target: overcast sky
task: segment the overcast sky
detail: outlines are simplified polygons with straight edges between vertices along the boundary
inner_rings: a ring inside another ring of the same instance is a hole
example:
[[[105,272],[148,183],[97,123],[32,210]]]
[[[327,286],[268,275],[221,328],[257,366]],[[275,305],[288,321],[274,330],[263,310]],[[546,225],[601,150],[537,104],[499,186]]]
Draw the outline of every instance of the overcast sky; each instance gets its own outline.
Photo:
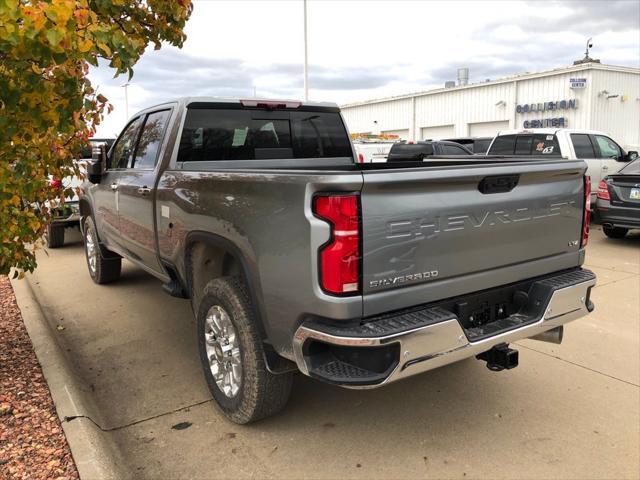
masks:
[[[470,67],[470,82],[567,66],[583,56],[587,38],[593,36],[592,56],[607,64],[640,67],[640,2],[636,0],[600,1],[594,0],[566,1],[372,1],[308,0],[308,22],[310,99],[345,103],[437,88],[456,77],[456,67]],[[196,0],[193,13],[186,27],[187,40],[182,50],[165,45],[160,51],[149,50],[134,68],[134,75],[128,88],[130,115],[145,107],[180,96],[195,95],[251,97],[255,89],[259,97],[303,98],[303,0],[272,1],[268,0]],[[125,124],[124,76],[113,79],[109,68],[92,69],[91,80],[116,107],[97,130],[100,136],[116,135]]]

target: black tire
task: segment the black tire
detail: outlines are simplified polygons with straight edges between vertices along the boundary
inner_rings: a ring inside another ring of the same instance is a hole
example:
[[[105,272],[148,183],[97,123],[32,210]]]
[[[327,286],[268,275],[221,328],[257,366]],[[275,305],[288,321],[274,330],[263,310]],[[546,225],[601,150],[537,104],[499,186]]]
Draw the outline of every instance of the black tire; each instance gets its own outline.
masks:
[[[621,238],[625,237],[628,232],[628,228],[603,226],[603,231],[606,236],[610,238],[620,239]]]
[[[235,277],[223,277],[211,281],[205,286],[197,314],[197,325],[199,354],[207,384],[216,404],[228,419],[237,424],[247,424],[275,414],[284,408],[290,395],[293,377],[291,372],[277,375],[270,373],[266,367],[262,339],[256,324],[252,306],[243,282]],[[233,396],[228,396],[219,387],[213,375],[206,349],[205,333],[207,316],[212,308],[222,307],[227,314],[235,331],[239,344],[242,371],[240,383],[237,393]]]
[[[46,230],[46,246],[51,249],[63,247],[64,243],[65,233],[65,229],[64,225],[49,224]]]
[[[110,252],[100,248],[94,223],[91,217],[87,217],[84,222],[84,248],[88,269],[91,277],[94,282],[98,284],[104,284],[112,282],[116,280],[120,277],[121,269],[121,258]],[[91,257],[94,256],[95,264],[92,268]],[[104,258],[107,254],[111,258]]]

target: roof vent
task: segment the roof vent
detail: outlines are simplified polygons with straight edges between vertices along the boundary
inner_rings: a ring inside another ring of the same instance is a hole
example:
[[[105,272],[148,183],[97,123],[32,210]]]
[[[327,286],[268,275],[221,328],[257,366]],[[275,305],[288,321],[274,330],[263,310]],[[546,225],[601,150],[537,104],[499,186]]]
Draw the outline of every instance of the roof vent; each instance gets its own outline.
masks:
[[[458,86],[463,86],[468,85],[469,75],[469,69],[465,67],[463,68],[458,68],[457,73]]]

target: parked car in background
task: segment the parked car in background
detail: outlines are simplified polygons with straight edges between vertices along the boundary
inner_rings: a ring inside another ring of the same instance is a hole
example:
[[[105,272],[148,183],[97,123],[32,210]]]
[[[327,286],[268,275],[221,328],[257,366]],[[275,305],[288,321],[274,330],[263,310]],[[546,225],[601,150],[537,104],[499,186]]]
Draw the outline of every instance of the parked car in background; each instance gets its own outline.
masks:
[[[410,161],[421,161],[429,157],[442,155],[449,156],[463,156],[474,155],[471,151],[465,147],[455,142],[449,141],[442,141],[426,140],[413,143],[397,143],[392,146],[387,157],[387,162]]]
[[[79,198],[76,192],[82,183],[82,179],[75,176],[69,176],[62,179],[49,178],[52,186],[61,190],[65,190],[70,188],[74,190],[74,194],[65,198],[64,202],[54,203],[49,202],[47,205],[52,209],[53,220],[47,227],[44,238],[47,248],[59,248],[64,245],[66,229],[77,227],[80,219],[79,202]],[[108,150],[116,139],[110,138],[93,138],[81,150],[80,156],[76,161],[82,171],[84,170],[86,161],[90,160],[92,156],[92,149],[97,146],[104,145]]]
[[[494,137],[459,137],[461,138],[456,138],[442,139],[444,140],[451,141],[460,144],[464,146],[468,149],[475,154],[481,155],[485,155]]]
[[[123,257],[163,281],[166,293],[191,300],[202,369],[215,403],[230,420],[243,424],[274,414],[286,405],[295,370],[326,383],[351,388],[373,388],[476,355],[493,371],[516,367],[519,353],[507,345],[525,337],[560,343],[563,325],[594,310],[590,295],[596,276],[582,267],[588,235],[589,184],[583,161],[544,162],[537,158],[480,158],[453,142],[425,142],[401,147],[451,150],[456,157],[435,157],[428,162],[360,164],[355,161],[352,144],[336,104],[252,99],[185,98],[141,110],[130,120],[109,153],[90,162],[80,201],[86,260],[91,279],[99,285],[119,279]]]
[[[365,134],[352,134],[352,139],[354,148],[356,155],[356,161],[359,163],[381,163],[387,161],[387,156],[393,144],[400,141],[400,137],[397,135],[383,134],[379,135]]]
[[[592,185],[598,185],[601,180],[609,174],[618,172],[624,165],[638,157],[638,152],[634,151],[627,152],[605,133],[587,130],[542,128],[540,129],[514,130],[499,132],[489,147],[487,154],[492,155],[527,155],[553,158],[576,159],[584,160],[587,164],[587,173],[591,178]],[[596,192],[594,187],[592,194],[591,203],[594,210],[596,202]]]
[[[597,212],[605,234],[612,238],[623,238],[630,229],[640,229],[640,159],[636,159],[622,168],[617,174],[609,175],[599,182],[597,193]]]

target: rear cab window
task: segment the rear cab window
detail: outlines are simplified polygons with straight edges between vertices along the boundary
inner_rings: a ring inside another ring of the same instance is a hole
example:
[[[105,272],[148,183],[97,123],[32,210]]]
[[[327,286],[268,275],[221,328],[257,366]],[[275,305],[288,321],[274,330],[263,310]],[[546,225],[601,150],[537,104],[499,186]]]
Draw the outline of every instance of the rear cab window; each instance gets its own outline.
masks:
[[[556,135],[550,134],[518,134],[516,135],[505,135],[496,137],[488,153],[490,155],[524,155],[539,156],[560,157],[560,152]]]
[[[491,155],[513,155],[515,150],[516,136],[514,135],[504,135],[496,137],[487,153]]]
[[[225,108],[200,106],[188,109],[180,141],[178,156],[178,162],[241,160],[255,160],[352,157],[351,143],[339,113],[326,111],[280,110]]]

